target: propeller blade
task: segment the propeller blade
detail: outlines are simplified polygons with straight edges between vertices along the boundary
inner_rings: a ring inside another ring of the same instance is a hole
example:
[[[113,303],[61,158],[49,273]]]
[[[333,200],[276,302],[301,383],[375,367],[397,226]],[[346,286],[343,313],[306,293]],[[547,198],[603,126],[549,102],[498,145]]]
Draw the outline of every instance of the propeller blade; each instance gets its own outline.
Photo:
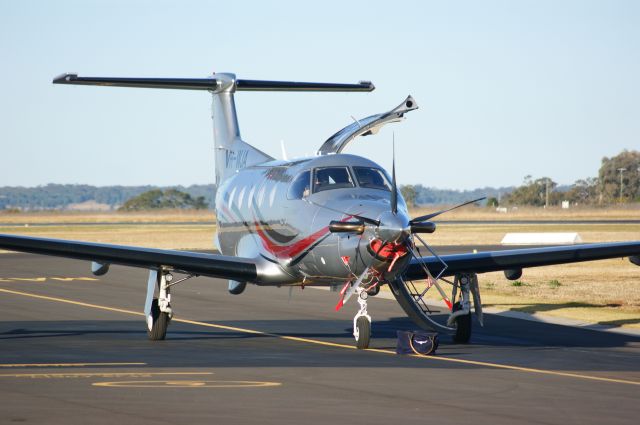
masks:
[[[393,133],[392,146],[392,184],[391,199],[391,203],[392,213],[396,216],[398,209],[398,202],[397,185],[395,167],[395,133]]]
[[[436,212],[426,215],[415,218],[410,221],[410,224],[420,223],[431,219],[437,216],[450,211],[470,204],[486,199],[486,197],[482,197],[480,198],[463,203],[447,209]]]
[[[365,227],[364,222],[361,221],[353,222],[331,221],[329,225],[329,231],[332,233],[351,233],[360,234],[364,233]]]
[[[412,256],[416,259],[427,275],[427,279],[430,286],[435,286],[440,295],[450,311],[454,308],[452,303],[438,282],[438,279],[434,278],[430,271],[423,262],[421,257],[417,255],[417,254],[411,247],[407,245],[407,247]],[[428,289],[428,288],[423,292],[422,297]]]
[[[338,303],[335,308],[336,312],[340,310],[361,284],[364,278],[372,266],[373,261],[372,259],[372,263],[367,266],[363,272],[359,277],[355,283],[349,288],[350,281],[347,281],[341,292],[341,297]],[[384,241],[376,252],[374,258],[376,258],[386,244],[388,242]]]
[[[338,210],[309,200],[305,201],[319,207],[324,208],[328,210],[346,215],[357,219],[365,223],[371,224],[375,226],[380,226],[380,221],[359,215]]]
[[[411,233],[434,233],[436,229],[436,223],[429,221],[424,222],[413,223],[411,225],[410,223]]]
[[[368,273],[370,269],[368,266],[358,278],[354,284],[345,291],[337,306],[336,307],[336,311],[338,311],[351,297],[361,285],[363,280]]]

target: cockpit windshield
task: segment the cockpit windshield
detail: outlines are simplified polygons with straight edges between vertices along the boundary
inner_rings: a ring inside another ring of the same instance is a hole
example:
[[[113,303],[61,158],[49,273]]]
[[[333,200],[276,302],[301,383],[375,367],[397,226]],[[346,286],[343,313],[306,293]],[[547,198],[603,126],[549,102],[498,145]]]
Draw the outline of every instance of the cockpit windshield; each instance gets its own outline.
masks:
[[[359,186],[365,188],[379,189],[382,190],[391,191],[391,185],[388,180],[385,174],[380,169],[365,167],[353,167]]]
[[[301,199],[309,195],[310,179],[310,171],[304,171],[297,176],[293,181],[289,188],[287,195],[287,199],[295,200],[296,199]]]
[[[313,191],[314,193],[327,190],[342,188],[351,188],[355,186],[347,167],[328,167],[324,168],[318,168],[314,170]]]

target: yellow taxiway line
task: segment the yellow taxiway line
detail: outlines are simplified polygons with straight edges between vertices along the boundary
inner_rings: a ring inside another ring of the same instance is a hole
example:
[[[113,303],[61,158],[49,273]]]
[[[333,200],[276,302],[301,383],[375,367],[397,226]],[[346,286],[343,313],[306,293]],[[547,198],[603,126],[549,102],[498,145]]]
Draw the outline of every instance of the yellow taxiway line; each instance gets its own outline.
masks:
[[[120,362],[116,363],[112,362],[99,362],[95,363],[34,363],[12,364],[0,364],[0,368],[53,368],[76,367],[94,367],[117,366],[142,366],[147,365],[147,363],[141,362]]]
[[[8,374],[0,374],[0,378],[30,378],[35,379],[42,378],[46,379],[57,378],[112,378],[133,377],[144,378],[156,376],[194,376],[213,375],[213,372],[76,372],[71,373],[30,373]]]
[[[540,374],[596,381],[640,386],[640,382],[628,380],[549,370],[523,367],[512,365],[454,358],[438,355],[434,356],[413,356],[432,361],[439,361],[500,369],[517,371],[536,374]],[[278,334],[237,327],[191,320],[174,318],[172,321],[199,326],[212,328],[248,334],[267,336],[285,340],[353,350],[358,349],[352,345],[344,344]],[[61,298],[34,294],[25,292],[0,288],[0,292],[75,305],[85,307],[140,316],[144,316],[144,313],[124,309],[105,306]],[[369,349],[365,351],[396,355],[395,351],[383,349]]]

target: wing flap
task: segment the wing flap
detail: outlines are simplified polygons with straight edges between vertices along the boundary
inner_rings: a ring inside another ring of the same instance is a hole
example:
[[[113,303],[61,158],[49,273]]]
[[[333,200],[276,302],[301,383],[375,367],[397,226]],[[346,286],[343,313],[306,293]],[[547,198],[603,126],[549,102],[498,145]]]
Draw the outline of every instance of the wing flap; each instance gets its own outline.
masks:
[[[570,263],[599,260],[613,258],[632,257],[640,255],[640,241],[632,241],[628,242],[604,243],[552,247],[517,249],[446,255],[440,256],[448,266],[443,275],[448,276],[463,272],[482,273]],[[408,280],[425,278],[425,274],[417,259],[413,259],[404,274]],[[443,269],[443,265],[434,257],[424,257],[423,261],[433,275],[437,275]]]
[[[23,236],[0,234],[0,248],[8,250],[76,259],[128,266],[154,269],[162,266],[171,267],[177,270],[200,275],[243,281],[253,282],[257,280],[257,271],[255,263],[249,259],[219,255],[172,250],[168,250],[87,242]]]

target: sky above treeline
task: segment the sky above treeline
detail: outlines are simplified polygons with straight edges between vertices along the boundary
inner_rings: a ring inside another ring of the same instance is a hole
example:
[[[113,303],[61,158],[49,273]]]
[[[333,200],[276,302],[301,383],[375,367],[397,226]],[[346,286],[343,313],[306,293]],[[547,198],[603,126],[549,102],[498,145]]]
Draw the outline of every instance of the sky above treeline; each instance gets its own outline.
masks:
[[[392,135],[395,131],[398,181],[402,183],[457,189],[521,184],[524,175],[547,176],[564,185],[597,173],[602,157],[640,147],[640,2],[634,1],[356,1],[290,2],[136,1],[0,1],[0,138],[1,148],[0,186],[32,186],[50,183],[83,183],[95,185],[186,185],[214,182],[214,153],[209,94],[201,92],[51,85],[52,78],[67,71],[86,76],[205,77],[214,72],[235,72],[239,78],[332,82],[372,81],[377,89],[370,93],[237,93],[236,102],[243,139],[279,159],[283,140],[289,158],[314,153],[324,140],[353,119],[392,109],[411,93],[420,107],[403,122],[387,126],[376,135],[357,139],[345,152],[366,156],[390,170]]]

